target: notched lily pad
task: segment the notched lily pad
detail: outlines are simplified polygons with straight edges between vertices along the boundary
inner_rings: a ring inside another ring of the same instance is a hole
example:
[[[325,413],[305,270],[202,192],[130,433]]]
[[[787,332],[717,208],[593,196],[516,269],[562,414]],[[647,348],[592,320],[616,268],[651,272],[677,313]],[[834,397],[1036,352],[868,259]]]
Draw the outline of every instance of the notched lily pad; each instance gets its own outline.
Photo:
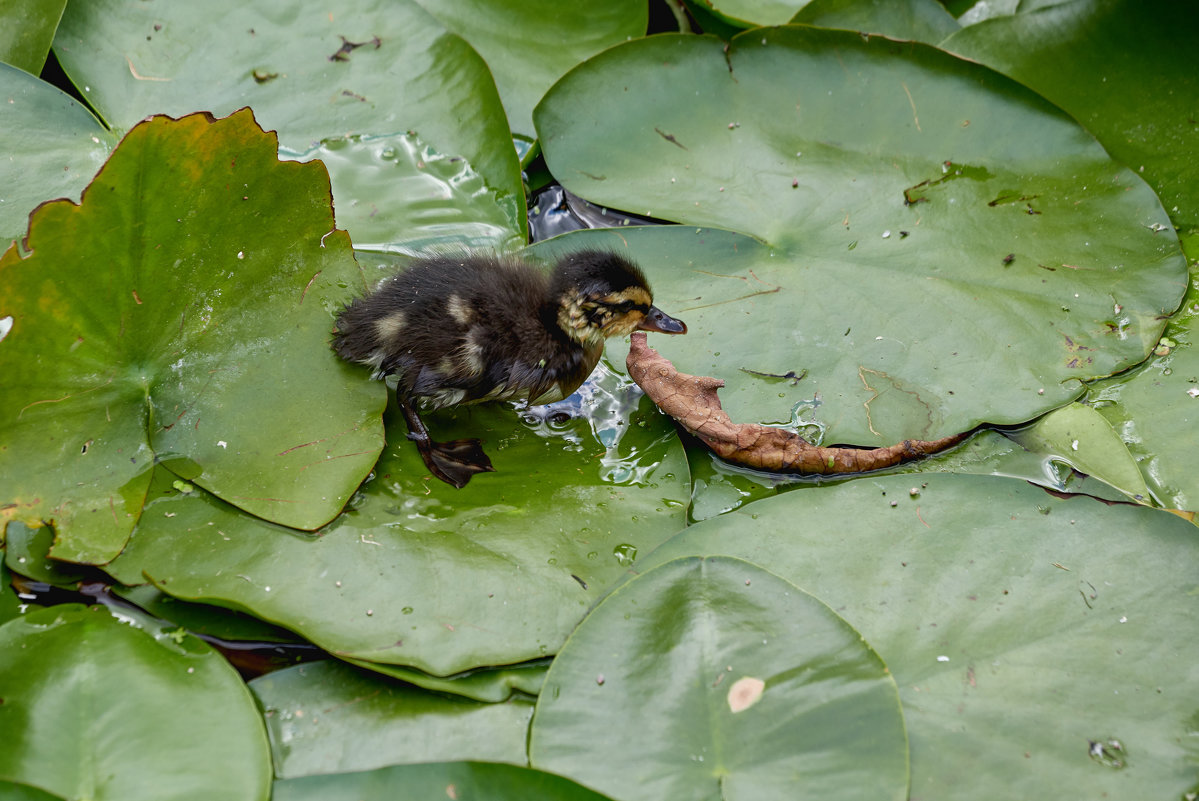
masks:
[[[538,702],[530,737],[530,763],[563,774],[619,799],[775,799],[780,798],[907,799],[908,744],[896,686],[886,666],[860,634],[822,602],[758,566],[732,557],[681,557],[635,577],[604,599],[577,628],[551,667]],[[597,737],[595,733],[626,731],[631,720],[640,727],[636,737]]]
[[[298,528],[316,528],[333,518],[376,460],[382,444],[383,387],[354,379],[327,347],[332,314],[361,278],[346,235],[334,227],[327,173],[320,164],[279,163],[276,137],[259,129],[248,109],[219,121],[206,114],[152,118],[131,130],[76,205],[65,199],[44,204],[31,215],[25,253],[12,246],[0,260],[0,316],[12,321],[0,347],[6,377],[0,391],[0,471],[7,478],[0,504],[5,518],[55,523],[58,537],[51,555],[67,561],[105,563],[119,552],[141,512],[154,461],[163,462],[182,477],[257,515]]]
[[[692,333],[672,343],[667,355],[686,374],[730,377],[742,369],[778,376],[807,369],[807,379],[794,388],[762,380],[739,382],[722,393],[724,408],[737,421],[785,424],[798,414],[822,430],[826,442],[876,447],[911,438],[933,440],[987,423],[1008,425],[1028,421],[1079,396],[1084,382],[1126,369],[1146,358],[1187,286],[1186,262],[1159,199],[1137,175],[1115,162],[1077,122],[1009,78],[926,45],[790,24],[748,31],[726,43],[709,36],[662,35],[625,43],[581,64],[553,87],[534,112],[548,167],[567,189],[597,204],[672,220],[685,226],[622,231],[627,247],[653,277],[658,305],[686,319]]]
[[[0,727],[21,743],[0,752],[0,795],[9,800],[3,781],[24,783],[69,799],[123,799],[137,801],[162,798],[265,801],[269,795],[271,764],[264,724],[245,685],[227,662],[203,642],[178,630],[167,630],[128,612],[113,614],[106,608],[67,604],[32,612],[0,627],[0,684],[4,689]]]

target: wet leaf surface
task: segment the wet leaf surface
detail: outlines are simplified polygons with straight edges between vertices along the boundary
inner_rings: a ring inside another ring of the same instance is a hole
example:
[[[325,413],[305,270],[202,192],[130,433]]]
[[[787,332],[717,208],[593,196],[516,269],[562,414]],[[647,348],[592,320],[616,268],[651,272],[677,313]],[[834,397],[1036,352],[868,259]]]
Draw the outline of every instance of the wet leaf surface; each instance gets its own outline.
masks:
[[[1149,503],[1149,492],[1144,479],[1127,447],[1103,416],[1092,407],[1075,403],[1050,413],[1029,427],[1013,435],[1014,440],[1032,451],[1060,454],[1059,458],[1073,469],[1100,479],[1133,500]]]
[[[664,353],[683,373],[725,377],[724,408],[735,421],[787,424],[797,417],[822,429],[827,443],[874,447],[909,439],[936,439],[986,423],[1023,423],[1079,395],[1081,381],[1116,372],[1145,359],[1186,287],[1186,265],[1166,214],[1148,186],[1114,161],[1076,123],[1013,81],[923,45],[794,26],[744,33],[728,47],[713,37],[662,35],[617,46],[576,69],[553,88],[534,113],[550,168],[572,192],[604,205],[682,222],[687,227],[623,230],[619,239],[651,271],[659,305],[687,320],[691,330]],[[761,378],[805,371],[805,380],[784,385]],[[733,228],[752,238],[702,226]]]
[[[7,379],[0,389],[0,472],[11,477],[0,500],[6,518],[54,522],[57,538],[52,557],[101,564],[118,554],[139,517],[155,461],[257,515],[305,529],[330,521],[372,466],[381,445],[382,387],[355,380],[327,346],[333,311],[349,296],[347,285],[361,278],[344,232],[334,230],[326,174],[320,166],[278,162],[275,138],[260,131],[248,110],[219,121],[198,114],[178,121],[158,116],[131,131],[87,191],[81,205],[60,201],[42,206],[32,221],[25,254],[11,247],[0,261],[6,293],[0,301],[0,317],[11,317],[11,329],[0,343]],[[285,399],[289,414],[276,412]]]
[[[1157,349],[1162,354],[1134,373],[1099,382],[1089,389],[1088,398],[1119,434],[1135,457],[1153,498],[1166,507],[1193,512],[1199,511],[1199,456],[1192,436],[1199,413],[1199,355],[1195,333],[1199,328],[1199,290],[1191,288],[1182,312],[1177,315]]]
[[[479,477],[462,491],[430,478],[414,446],[406,440],[399,411],[389,416],[388,445],[370,480],[351,501],[346,513],[314,535],[283,529],[242,513],[202,491],[179,492],[162,473],[136,534],[108,570],[123,583],[138,583],[146,576],[175,597],[225,604],[286,627],[339,656],[412,667],[439,677],[483,666],[512,664],[553,654],[590,605],[632,564],[636,554],[652,549],[684,525],[688,479],[683,452],[670,424],[646,401],[631,409],[623,405],[628,384],[609,390],[591,384],[590,395],[570,402],[590,404],[592,416],[558,426],[513,424],[514,410],[501,404],[472,407],[427,416],[431,431],[447,439],[481,436],[498,472]]]
[[[18,739],[0,753],[0,780],[27,784],[67,798],[124,799],[226,799],[240,801],[269,798],[270,756],[262,721],[244,684],[231,667],[204,643],[180,631],[165,630],[127,615],[116,617],[104,608],[62,605],[27,614],[0,627],[0,686],[4,687],[0,726]]]
[[[990,477],[923,474],[860,479],[836,486],[796,490],[689,527],[638,566],[645,571],[684,555],[727,555],[755,561],[829,604],[870,642],[895,676],[912,745],[912,797],[1038,797],[1123,795],[1129,786],[1152,797],[1180,797],[1196,780],[1186,743],[1193,732],[1197,598],[1193,566],[1199,546],[1193,525],[1169,513],[1129,504],[1109,505],[1086,498],[1061,499],[1020,481]],[[1121,739],[1132,756],[1122,772],[1098,765],[1088,757],[1088,740]]]
[[[538,705],[530,737],[530,764],[566,775],[620,799],[775,799],[788,796],[849,799],[907,799],[909,750],[895,685],[881,659],[853,628],[817,599],[759,567],[737,559],[688,557],[671,561],[634,578],[602,601],[577,629],[553,663]],[[636,720],[638,736],[596,739],[596,732],[625,731]],[[758,680],[766,687],[755,703],[750,698]]]
[[[575,65],[605,48],[645,34],[648,14],[647,5],[639,0],[574,3],[567,14],[557,0],[418,0],[424,8],[450,30],[466,39],[486,62],[502,97],[512,133],[535,138],[531,110],[554,82]]]
[[[211,7],[188,4],[130,4],[117,0],[69,4],[54,46],[65,71],[111,126],[126,130],[149,113],[180,115],[204,109],[220,116],[249,105],[265,128],[278,131],[281,145],[290,152],[305,153],[319,146],[342,151],[343,168],[331,168],[340,224],[358,242],[399,243],[419,232],[375,226],[371,213],[414,201],[411,191],[421,192],[420,172],[409,172],[373,151],[375,138],[413,133],[438,153],[465,160],[481,178],[482,190],[500,210],[503,227],[491,230],[486,244],[509,247],[523,239],[525,228],[521,179],[502,106],[487,66],[467,43],[410,0],[354,0],[340,4],[335,12],[320,11],[296,0],[261,7],[255,4],[226,4],[218,14]],[[439,189],[422,194],[429,219],[422,220],[424,236],[452,242],[470,241],[480,233],[478,222],[455,215],[456,203]]]

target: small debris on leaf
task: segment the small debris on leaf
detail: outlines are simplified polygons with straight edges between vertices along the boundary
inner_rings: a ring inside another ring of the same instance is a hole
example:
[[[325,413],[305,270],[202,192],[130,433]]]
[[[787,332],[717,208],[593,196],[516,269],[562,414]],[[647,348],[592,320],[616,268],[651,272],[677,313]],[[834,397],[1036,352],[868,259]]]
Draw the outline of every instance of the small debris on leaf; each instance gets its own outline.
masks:
[[[368,44],[373,44],[376,50],[381,46],[381,40],[377,36],[366,42],[351,42],[343,36],[339,36],[342,42],[341,47],[333,54],[327,58],[331,61],[348,61],[349,54],[354,50]]]

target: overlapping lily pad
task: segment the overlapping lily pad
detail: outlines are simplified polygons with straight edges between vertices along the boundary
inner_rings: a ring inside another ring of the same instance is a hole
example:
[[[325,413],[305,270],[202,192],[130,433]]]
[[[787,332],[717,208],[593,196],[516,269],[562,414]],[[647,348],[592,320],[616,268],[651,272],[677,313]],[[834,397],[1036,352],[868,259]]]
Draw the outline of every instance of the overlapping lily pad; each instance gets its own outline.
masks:
[[[33,74],[40,72],[45,62],[59,21],[66,5],[66,0],[9,0],[0,11],[0,61]]]
[[[658,300],[687,319],[693,333],[670,343],[667,354],[681,371],[726,379],[723,404],[735,421],[810,422],[825,432],[825,442],[877,446],[908,438],[933,439],[980,424],[1026,421],[1080,394],[1081,381],[1123,369],[1145,358],[1186,288],[1186,265],[1166,215],[1148,185],[1112,160],[1077,123],[1009,79],[926,46],[796,26],[746,32],[725,48],[716,38],[664,35],[616,47],[581,65],[553,88],[534,114],[550,168],[574,192],[599,203],[701,227],[625,232],[631,250],[653,269]],[[732,227],[754,239],[702,227]]]
[[[1069,0],[1051,3],[1021,4],[1020,13],[998,17],[967,27],[944,42],[942,47],[993,67],[1021,81],[1072,114],[1116,158],[1133,169],[1154,187],[1174,222],[1188,231],[1199,230],[1199,146],[1195,110],[1199,102],[1199,77],[1193,67],[1196,9],[1190,4],[1166,4],[1149,14],[1137,0]]]
[[[530,763],[563,774],[620,799],[774,799],[792,797],[855,799],[907,799],[909,750],[895,685],[882,661],[853,629],[824,604],[765,570],[735,558],[680,558],[641,574],[608,597],[586,618],[555,660],[539,700],[530,738]],[[636,720],[636,737],[597,737],[597,732],[624,731]]]
[[[812,0],[796,13],[791,22],[827,27],[840,28],[936,44],[961,27],[938,0]]]
[[[457,801],[526,801],[531,798],[540,801],[606,801],[605,797],[559,776],[513,765],[473,762],[452,762],[417,765],[401,765],[358,773],[305,777],[276,781],[273,794],[274,801],[355,801],[400,798],[448,798]]]
[[[645,34],[648,14],[647,4],[641,0],[584,0],[570,4],[568,11],[556,0],[424,0],[422,6],[451,30],[465,38],[485,60],[496,81],[513,133],[533,137],[532,108],[554,82],[576,64],[605,48]]]
[[[450,32],[412,0],[351,0],[328,12],[296,0],[264,6],[255,3],[227,4],[218,14],[208,5],[170,3],[130,4],[115,0],[69,4],[54,44],[60,62],[87,99],[113,128],[129,128],[148,114],[165,113],[176,116],[203,109],[221,116],[248,105],[266,128],[278,130],[280,142],[290,153],[303,154],[324,144],[340,152],[332,171],[339,223],[357,242],[392,243],[408,239],[414,231],[376,226],[372,212],[412,200],[411,191],[420,191],[420,174],[380,155],[388,145],[377,140],[412,132],[437,153],[465,161],[481,179],[481,190],[500,208],[503,225],[489,231],[487,245],[510,246],[523,240],[525,229],[521,176],[502,106],[486,64],[462,38]],[[422,232],[452,242],[472,241],[480,229],[438,191],[423,194],[433,229]],[[363,169],[375,177],[362,181]]]
[[[1059,454],[1057,458],[1081,473],[1096,477],[1138,502],[1149,503],[1149,492],[1144,479],[1127,447],[1103,416],[1091,406],[1075,403],[1050,413],[1028,428],[1013,434],[1013,438],[1030,451]]]
[[[360,276],[345,233],[334,228],[326,173],[318,164],[279,163],[275,137],[262,133],[247,110],[221,121],[199,114],[179,120],[157,116],[129,133],[77,206],[65,200],[43,205],[32,218],[24,252],[13,246],[0,260],[4,291],[0,312],[11,324],[0,345],[5,375],[0,388],[0,473],[6,477],[1,502],[5,517],[54,524],[58,535],[52,557],[101,564],[118,554],[139,516],[155,460],[252,513],[302,528],[316,528],[332,519],[371,467],[382,445],[383,387],[356,380],[327,346],[332,314]]]
[[[689,527],[644,562],[644,569],[690,554],[737,556],[763,565],[832,606],[876,648],[897,681],[912,748],[912,797],[934,797],[953,787],[954,797],[1120,797],[1135,785],[1136,794],[1170,799],[1194,789],[1195,688],[1199,678],[1194,644],[1199,636],[1199,599],[1193,567],[1199,546],[1193,526],[1173,514],[1130,504],[1105,504],[1086,497],[1063,499],[1020,481],[990,477],[924,474],[861,479],[833,487],[796,490]]]
[[[534,705],[528,700],[517,699],[504,703],[485,703],[431,693],[330,660],[292,667],[263,676],[249,684],[263,709],[272,747],[275,776],[281,778],[362,771],[398,764],[470,760],[527,764],[526,739]]]
[[[203,642],[180,631],[170,632],[130,618],[118,619],[103,607],[64,605],[33,612],[0,628],[0,686],[4,687],[0,726],[15,739],[0,754],[0,780],[25,784],[67,798],[147,800],[163,798],[242,801],[269,798],[271,769],[268,745],[261,719],[248,691],[234,670]]]
[[[1098,410],[1114,427],[1137,458],[1151,494],[1157,502],[1174,509],[1199,512],[1199,456],[1192,433],[1199,417],[1199,332],[1199,292],[1191,292],[1185,310],[1176,317],[1156,356],[1141,370],[1134,374],[1100,382],[1090,388],[1089,395]]]
[[[406,436],[399,412],[389,419],[389,443],[372,476],[341,517],[314,535],[282,529],[244,514],[204,492],[181,492],[162,480],[126,549],[107,569],[124,584],[150,580],[173,596],[234,606],[291,629],[337,655],[412,667],[440,677],[482,666],[512,664],[553,654],[590,605],[641,555],[655,547],[684,525],[688,478],[682,447],[670,426],[645,399],[634,411],[603,413],[603,401],[591,398],[601,409],[591,423],[586,420],[530,428],[514,421],[512,409],[496,405],[463,408],[426,417],[438,438],[481,437],[498,472],[479,476],[461,491],[431,478]]]
[[[116,143],[116,137],[108,131],[80,104],[59,90],[14,67],[0,63],[0,94],[7,102],[0,103],[0,220],[0,244],[24,236],[29,214],[42,201],[65,196],[77,199]]]

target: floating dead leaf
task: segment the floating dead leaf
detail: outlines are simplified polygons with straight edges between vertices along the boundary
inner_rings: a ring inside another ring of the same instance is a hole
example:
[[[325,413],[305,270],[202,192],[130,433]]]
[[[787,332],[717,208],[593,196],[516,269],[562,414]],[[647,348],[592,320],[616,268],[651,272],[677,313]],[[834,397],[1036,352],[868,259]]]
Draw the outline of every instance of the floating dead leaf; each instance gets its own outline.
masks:
[[[730,687],[727,698],[730,709],[733,713],[738,713],[752,706],[760,699],[765,687],[765,681],[752,677],[744,677],[739,679]]]
[[[968,432],[932,441],[907,440],[892,446],[880,448],[822,447],[813,445],[795,433],[779,428],[750,423],[734,423],[721,406],[716,390],[724,386],[724,380],[680,373],[671,362],[649,347],[645,332],[634,332],[626,363],[630,375],[658,407],[671,416],[685,429],[705,443],[712,451],[725,460],[756,469],[807,474],[853,473],[884,468],[950,448],[966,439]]]

